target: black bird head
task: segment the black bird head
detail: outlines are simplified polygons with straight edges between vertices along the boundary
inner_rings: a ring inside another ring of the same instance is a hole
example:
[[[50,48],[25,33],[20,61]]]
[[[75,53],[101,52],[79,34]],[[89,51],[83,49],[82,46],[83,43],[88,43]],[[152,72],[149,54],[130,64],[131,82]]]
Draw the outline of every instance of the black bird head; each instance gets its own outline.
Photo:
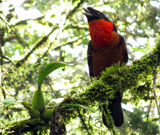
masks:
[[[85,13],[82,13],[87,17],[88,21],[89,22],[94,20],[103,19],[107,21],[110,21],[103,13],[91,7],[86,7],[88,8],[83,8],[85,11]]]

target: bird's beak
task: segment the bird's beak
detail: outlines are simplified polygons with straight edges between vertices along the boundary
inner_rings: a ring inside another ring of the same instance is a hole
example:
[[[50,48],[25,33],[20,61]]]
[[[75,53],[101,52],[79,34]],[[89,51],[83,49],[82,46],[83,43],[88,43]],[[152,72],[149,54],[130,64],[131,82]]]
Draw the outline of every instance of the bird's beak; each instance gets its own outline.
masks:
[[[83,13],[86,17],[93,16],[92,13],[87,9],[89,8],[83,8],[85,12],[86,13]]]

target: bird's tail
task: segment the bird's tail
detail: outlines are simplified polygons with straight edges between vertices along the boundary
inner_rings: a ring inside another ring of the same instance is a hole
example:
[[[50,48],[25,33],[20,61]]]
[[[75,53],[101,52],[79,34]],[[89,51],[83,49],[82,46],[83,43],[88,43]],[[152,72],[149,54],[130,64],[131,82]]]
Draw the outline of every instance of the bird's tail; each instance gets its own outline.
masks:
[[[122,126],[123,122],[124,122],[124,118],[122,109],[121,104],[122,97],[120,92],[117,92],[116,95],[117,96],[113,99],[108,101],[110,102],[108,106],[108,107],[106,105],[102,105],[102,116],[103,122],[106,127],[111,128],[111,124],[110,126],[109,122],[107,122],[107,118],[105,116],[108,114],[106,109],[108,108],[110,110],[110,115],[112,116],[114,123],[115,126],[118,127]]]

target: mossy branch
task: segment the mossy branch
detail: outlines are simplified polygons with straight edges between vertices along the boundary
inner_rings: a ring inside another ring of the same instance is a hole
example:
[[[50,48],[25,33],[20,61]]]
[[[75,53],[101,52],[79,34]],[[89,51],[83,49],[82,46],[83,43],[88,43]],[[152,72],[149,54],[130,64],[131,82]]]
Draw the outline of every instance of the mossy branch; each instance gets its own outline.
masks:
[[[131,93],[131,94],[135,100],[141,99],[146,93],[147,95],[149,91],[153,91],[150,88],[148,91],[140,90],[142,91],[138,90],[139,86],[145,85],[152,84],[153,80],[155,65],[156,65],[157,56],[160,57],[160,55],[157,54],[160,53],[160,39],[156,42],[154,50],[147,55],[143,56],[140,60],[136,60],[129,66],[124,65],[120,67],[120,64],[117,64],[114,66],[107,68],[105,72],[102,73],[102,75],[99,80],[93,78],[93,82],[91,84],[88,88],[86,88],[84,92],[77,95],[71,96],[66,98],[61,102],[57,108],[59,113],[64,116],[63,117],[66,122],[68,122],[73,118],[78,117],[78,115],[77,110],[73,108],[73,110],[70,106],[67,108],[63,108],[64,103],[65,104],[80,104],[88,106],[95,106],[101,105],[105,103],[106,104],[108,100],[109,99],[113,99],[115,94],[118,90],[121,90],[121,92],[127,92]],[[160,63],[160,62],[157,63],[158,67]]]
[[[160,38],[159,38],[156,43],[155,47],[152,52],[151,52],[147,55],[143,56],[140,60],[136,60],[129,66],[124,65],[120,67],[119,63],[106,69],[107,70],[102,73],[102,75],[99,80],[93,78],[93,81],[90,86],[85,89],[82,93],[77,93],[74,95],[66,97],[59,105],[55,107],[59,113],[63,116],[65,123],[69,123],[71,119],[78,117],[78,111],[79,109],[83,109],[84,114],[88,111],[83,108],[77,108],[77,106],[73,106],[69,105],[67,107],[67,104],[79,104],[87,106],[98,106],[103,104],[107,104],[108,99],[110,99],[114,98],[115,92],[119,90],[122,92],[128,92],[132,94],[133,98],[137,100],[145,96],[146,92],[142,88],[142,91],[139,90],[138,87],[144,85],[152,84],[153,80],[155,65],[160,66],[159,60],[156,64],[157,58],[158,57],[160,57],[159,52],[160,54]],[[14,122],[11,127],[7,126],[0,129],[2,131],[12,131],[12,135],[16,133],[16,129],[18,129],[18,131],[22,133],[26,130],[23,129],[29,126],[30,128],[30,124],[26,124],[23,128],[22,125],[17,122]],[[38,123],[39,127],[44,122],[40,121]],[[151,91],[152,91],[152,89],[148,89],[147,93]],[[0,132],[1,135],[3,133],[1,132]],[[31,125],[34,127],[36,126]],[[29,120],[25,120],[27,121],[25,123]],[[46,122],[49,123],[49,121]]]
[[[45,127],[49,127],[47,128],[51,127],[49,125],[49,121],[46,121],[46,122],[39,119],[35,119],[31,120],[32,119],[28,119],[24,120],[18,121],[11,123],[6,123],[8,124],[0,128],[0,135],[20,135],[27,132],[37,131],[40,128]]]

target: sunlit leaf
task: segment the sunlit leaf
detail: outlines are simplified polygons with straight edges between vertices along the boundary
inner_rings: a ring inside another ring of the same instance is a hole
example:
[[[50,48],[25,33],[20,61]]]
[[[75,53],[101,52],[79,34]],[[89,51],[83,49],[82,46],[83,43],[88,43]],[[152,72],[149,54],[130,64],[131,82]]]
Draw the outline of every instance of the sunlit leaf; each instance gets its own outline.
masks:
[[[57,69],[63,67],[64,67],[68,64],[63,63],[59,63],[53,62],[48,64],[47,64],[45,68],[45,69],[42,70],[39,75],[38,79],[38,83],[41,84],[44,78],[52,72]]]

